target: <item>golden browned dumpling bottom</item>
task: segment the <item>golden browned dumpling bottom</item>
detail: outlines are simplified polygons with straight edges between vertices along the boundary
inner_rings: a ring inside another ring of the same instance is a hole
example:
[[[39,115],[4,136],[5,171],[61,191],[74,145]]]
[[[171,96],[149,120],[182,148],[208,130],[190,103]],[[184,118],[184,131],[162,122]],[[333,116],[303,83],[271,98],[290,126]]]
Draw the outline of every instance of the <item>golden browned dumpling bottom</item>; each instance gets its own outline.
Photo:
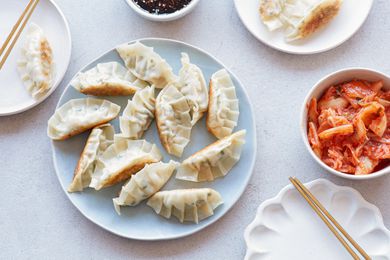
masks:
[[[310,35],[316,31],[330,22],[339,12],[342,1],[340,0],[331,0],[329,1],[325,1],[316,7],[311,13],[304,21],[299,29],[299,38],[304,38]]]

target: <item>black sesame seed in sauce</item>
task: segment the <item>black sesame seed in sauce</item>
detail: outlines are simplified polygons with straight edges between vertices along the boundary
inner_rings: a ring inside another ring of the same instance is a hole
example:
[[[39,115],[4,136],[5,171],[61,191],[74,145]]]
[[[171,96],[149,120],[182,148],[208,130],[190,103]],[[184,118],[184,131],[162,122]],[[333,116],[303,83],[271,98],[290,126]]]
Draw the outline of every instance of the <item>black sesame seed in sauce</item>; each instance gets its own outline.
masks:
[[[192,0],[133,0],[139,7],[153,14],[166,14],[173,13],[183,8],[188,5],[191,1]]]

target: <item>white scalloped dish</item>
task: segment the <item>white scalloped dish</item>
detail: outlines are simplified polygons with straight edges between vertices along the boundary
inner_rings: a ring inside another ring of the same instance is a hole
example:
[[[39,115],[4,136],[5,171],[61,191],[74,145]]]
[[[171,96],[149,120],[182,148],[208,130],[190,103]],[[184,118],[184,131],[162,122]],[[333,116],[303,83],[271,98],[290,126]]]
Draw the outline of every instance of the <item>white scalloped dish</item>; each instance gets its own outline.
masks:
[[[255,219],[245,230],[245,240],[247,245],[246,260],[276,259],[350,259],[350,255],[343,247],[322,221],[310,207],[304,199],[292,185],[287,185],[276,197],[264,202],[259,206]],[[367,202],[360,193],[350,187],[338,186],[324,179],[319,179],[305,184],[310,190],[347,231],[366,251],[374,259],[390,259],[390,231],[384,226],[382,216],[377,207]]]

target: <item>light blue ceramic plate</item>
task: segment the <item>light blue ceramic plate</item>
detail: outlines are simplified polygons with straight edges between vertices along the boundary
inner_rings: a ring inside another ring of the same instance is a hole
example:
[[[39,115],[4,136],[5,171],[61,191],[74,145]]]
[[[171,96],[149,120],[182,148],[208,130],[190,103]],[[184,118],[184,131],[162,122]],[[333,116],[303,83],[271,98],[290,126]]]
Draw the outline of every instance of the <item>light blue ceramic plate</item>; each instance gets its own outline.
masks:
[[[240,107],[240,117],[236,130],[247,129],[246,143],[243,150],[241,159],[226,177],[218,179],[209,183],[195,183],[176,180],[173,176],[163,189],[167,190],[179,188],[191,188],[210,187],[220,192],[225,203],[216,209],[214,215],[202,221],[198,224],[188,223],[181,224],[176,218],[167,219],[155,214],[153,210],[144,203],[134,207],[123,207],[121,216],[117,215],[112,204],[112,198],[117,196],[121,188],[121,184],[98,191],[87,189],[81,193],[69,193],[65,191],[72,179],[74,170],[89,133],[85,133],[64,141],[52,141],[54,165],[61,185],[71,201],[80,211],[84,216],[101,227],[113,233],[123,237],[142,240],[160,240],[177,238],[189,235],[202,229],[213,223],[223,216],[235,203],[243,192],[250,180],[256,156],[256,135],[253,111],[247,94],[243,86],[231,72],[230,74],[235,85]],[[198,65],[202,70],[207,82],[213,73],[225,66],[210,55],[200,49],[181,42],[164,39],[144,39],[140,41],[146,45],[151,46],[172,66],[176,75],[181,67],[180,60],[181,52],[188,53],[192,63]],[[193,129],[190,142],[181,159],[171,157],[176,160],[181,161],[207,145],[216,141],[215,137],[208,133],[205,124],[205,118],[197,123]],[[161,145],[154,123],[143,137],[148,141],[157,144],[163,155],[166,162],[171,158]],[[123,62],[114,49],[107,52],[81,70],[88,70],[98,63],[113,61]],[[58,106],[72,99],[86,97],[79,93],[73,87],[68,86],[61,97]],[[107,97],[107,99],[121,106],[123,111],[129,97]],[[111,122],[119,133],[118,118]]]

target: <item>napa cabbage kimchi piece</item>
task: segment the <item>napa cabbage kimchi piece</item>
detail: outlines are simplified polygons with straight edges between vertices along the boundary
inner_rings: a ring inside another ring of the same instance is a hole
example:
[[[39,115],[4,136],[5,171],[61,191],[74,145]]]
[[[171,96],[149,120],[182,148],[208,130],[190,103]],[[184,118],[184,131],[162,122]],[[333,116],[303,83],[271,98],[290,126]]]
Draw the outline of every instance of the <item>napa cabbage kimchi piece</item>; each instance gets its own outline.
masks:
[[[308,108],[308,140],[315,154],[326,164],[336,170],[344,173],[358,175],[367,175],[390,165],[390,90],[383,89],[383,81],[371,82],[363,80],[353,80],[329,87],[319,99],[314,98],[307,104]]]

